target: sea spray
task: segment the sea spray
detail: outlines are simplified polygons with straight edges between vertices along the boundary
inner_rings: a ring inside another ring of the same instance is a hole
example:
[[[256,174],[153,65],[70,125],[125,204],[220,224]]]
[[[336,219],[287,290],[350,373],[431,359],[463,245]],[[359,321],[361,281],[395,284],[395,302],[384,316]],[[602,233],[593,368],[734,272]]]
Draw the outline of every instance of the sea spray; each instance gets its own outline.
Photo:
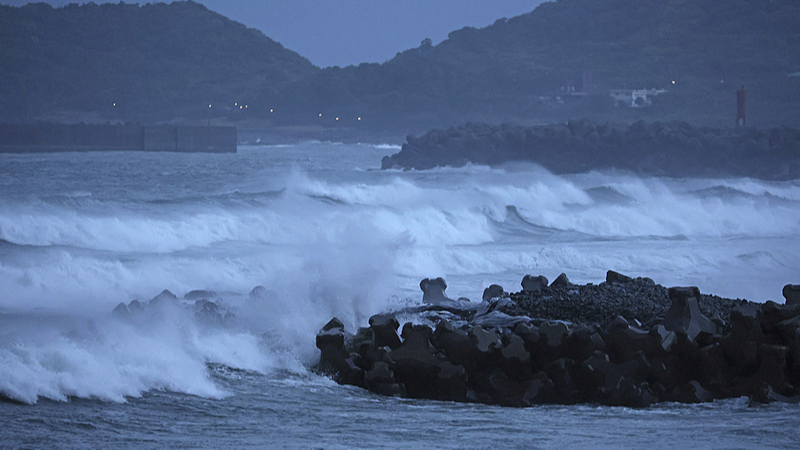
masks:
[[[780,287],[797,277],[800,218],[800,187],[794,182],[766,182],[748,179],[662,179],[607,172],[557,177],[537,166],[444,168],[427,171],[375,171],[385,148],[310,143],[283,147],[242,147],[237,155],[137,154],[1,155],[0,177],[7,181],[0,204],[0,359],[0,392],[23,402],[78,397],[119,401],[158,389],[218,399],[230,393],[210,372],[208,367],[225,367],[260,374],[284,371],[303,375],[316,356],[312,335],[334,315],[351,330],[363,325],[372,314],[420,300],[419,279],[440,276],[447,278],[449,295],[478,301],[485,287],[496,282],[513,292],[525,274],[556,276],[565,271],[575,283],[600,282],[608,269],[651,278],[664,285],[698,285],[703,292],[758,301],[780,297]],[[110,314],[119,302],[147,301],[166,288],[176,293],[183,306],[173,314],[131,324]],[[196,289],[208,289],[233,315],[220,327],[198,322],[183,294]],[[266,294],[252,299],[247,293],[260,284]]]

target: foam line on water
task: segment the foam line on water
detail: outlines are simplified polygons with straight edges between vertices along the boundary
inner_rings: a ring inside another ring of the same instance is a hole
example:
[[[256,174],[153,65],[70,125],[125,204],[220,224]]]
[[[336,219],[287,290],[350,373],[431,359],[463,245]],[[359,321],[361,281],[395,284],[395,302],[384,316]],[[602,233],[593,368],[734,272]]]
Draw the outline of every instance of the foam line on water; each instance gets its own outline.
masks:
[[[308,339],[309,329],[321,327],[321,316],[306,308],[294,308],[293,313],[276,316],[277,311],[268,304],[253,304],[232,309],[238,314],[224,325],[212,326],[197,321],[190,308],[167,304],[158,306],[149,305],[143,312],[128,319],[113,317],[109,314],[87,315],[79,311],[72,314],[35,312],[0,315],[4,332],[0,337],[0,394],[24,403],[35,403],[41,398],[67,402],[71,397],[94,398],[106,401],[121,402],[151,390],[165,390],[211,398],[223,398],[229,394],[214,382],[207,365],[211,363],[242,370],[264,373],[280,370],[304,374],[314,358],[313,341]],[[303,325],[300,309],[308,322],[307,327]],[[323,313],[342,312],[333,307]],[[291,299],[283,299],[284,304],[292,304]]]
[[[0,391],[27,403],[43,397],[61,400],[75,396],[117,401],[156,388],[215,398],[227,395],[210,377],[205,364],[214,363],[263,373],[276,369],[302,371],[316,358],[313,335],[334,315],[352,329],[363,326],[369,317],[407,299],[419,300],[419,279],[443,275],[451,286],[450,295],[478,299],[486,284],[503,281],[507,290],[516,290],[523,274],[547,274],[551,279],[564,271],[577,283],[601,282],[608,268],[668,284],[697,284],[703,292],[765,300],[791,280],[800,261],[796,251],[800,227],[800,189],[793,183],[768,183],[752,180],[669,180],[600,173],[558,177],[534,166],[512,170],[471,167],[420,172],[362,172],[327,177],[299,169],[270,177],[260,172],[240,182],[227,183],[211,202],[159,202],[152,199],[105,203],[94,198],[80,204],[0,204],[0,239],[14,245],[0,245],[0,323]],[[201,327],[192,316],[177,315],[133,325],[108,320],[110,310],[119,302],[149,299],[166,287],[180,296],[192,289],[216,290],[237,313],[235,321],[222,328]],[[282,194],[251,204],[225,200],[225,196],[268,191]],[[265,285],[267,295],[250,300],[247,294],[256,285]],[[725,186],[747,195],[714,190],[713,186]],[[39,310],[50,311],[57,320],[43,320]]]

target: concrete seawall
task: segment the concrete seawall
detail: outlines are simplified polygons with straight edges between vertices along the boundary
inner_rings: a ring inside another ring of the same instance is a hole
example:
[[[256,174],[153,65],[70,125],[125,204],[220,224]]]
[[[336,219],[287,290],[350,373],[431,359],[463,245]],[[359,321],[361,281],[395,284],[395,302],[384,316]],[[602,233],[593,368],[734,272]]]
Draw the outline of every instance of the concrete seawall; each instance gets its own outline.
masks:
[[[233,127],[201,127],[158,125],[151,126],[133,125],[92,125],[82,124],[74,125],[52,124],[0,124],[0,153],[31,153],[77,151],[136,151],[236,153],[237,129]]]

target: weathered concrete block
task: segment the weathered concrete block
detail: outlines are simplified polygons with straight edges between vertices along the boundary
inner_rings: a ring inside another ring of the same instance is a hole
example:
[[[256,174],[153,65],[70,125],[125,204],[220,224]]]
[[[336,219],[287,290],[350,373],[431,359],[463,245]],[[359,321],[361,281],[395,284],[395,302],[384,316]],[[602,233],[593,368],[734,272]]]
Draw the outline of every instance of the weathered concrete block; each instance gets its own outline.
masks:
[[[788,284],[783,288],[782,292],[785,299],[785,305],[795,305],[800,304],[800,285]]]
[[[517,335],[511,335],[508,340],[507,344],[502,347],[501,353],[504,358],[511,360],[516,360],[524,363],[530,360],[530,354],[525,349],[524,342],[522,338]]]
[[[656,402],[660,399],[650,388],[648,382],[638,382],[629,378],[623,377],[618,386],[603,398],[604,404],[611,406],[640,407],[647,407]]]
[[[775,388],[778,392],[782,393],[792,390],[788,382],[788,376],[787,356],[789,352],[789,348],[785,346],[761,344],[758,349],[758,356],[760,362],[758,371],[754,378]]]
[[[379,383],[370,390],[377,394],[389,397],[405,398],[407,394],[406,393],[406,386],[402,383]]]
[[[617,355],[623,360],[629,360],[638,352],[651,353],[656,345],[650,333],[630,325],[623,317],[619,316],[608,328],[606,341],[610,351]]]
[[[580,392],[575,381],[575,376],[576,364],[574,360],[567,358],[559,358],[545,365],[544,371],[553,382],[556,389],[556,393],[560,403],[567,404],[571,404],[580,400]]]
[[[667,330],[663,325],[658,325],[650,329],[649,334],[657,341],[657,350],[663,353],[669,353],[677,341],[677,335],[672,331]]]
[[[606,282],[610,284],[614,283],[623,284],[633,281],[631,277],[622,274],[612,270],[608,270],[606,277]]]
[[[720,341],[721,348],[726,359],[734,374],[740,375],[749,374],[757,369],[758,361],[758,342],[747,339],[740,335],[731,334]]]
[[[430,343],[433,333],[429,326],[425,325],[415,325],[411,323],[406,323],[403,327],[402,335],[404,339],[403,344],[400,348],[390,351],[389,356],[396,364],[396,370],[407,369],[414,369],[428,371],[435,373],[438,369],[441,361],[434,355],[435,349]]]
[[[475,326],[469,330],[469,334],[473,342],[475,350],[480,354],[487,355],[501,348],[502,348],[502,343],[498,335],[492,330],[485,330],[479,326]]]
[[[759,404],[767,404],[777,402],[791,404],[800,404],[800,395],[789,396],[785,396],[775,392],[772,386],[764,384],[750,396],[750,405]]]
[[[496,403],[505,403],[505,401],[513,391],[515,384],[504,371],[498,368],[495,368],[477,384],[494,397]]]
[[[669,290],[669,296],[672,303],[668,311],[664,321],[665,328],[678,334],[686,334],[690,341],[694,341],[700,332],[704,332],[712,335],[717,333],[717,327],[713,322],[702,314],[697,303],[700,296],[699,290],[695,287],[671,287]]]
[[[550,394],[554,388],[554,386],[551,380],[545,376],[530,381],[527,385],[521,399],[521,404],[524,406],[531,406],[546,403],[548,398],[552,394]]]
[[[422,280],[420,283],[420,287],[423,292],[423,303],[430,304],[435,304],[451,300],[444,294],[447,286],[444,280],[440,277],[432,280],[427,278]]]
[[[454,328],[450,322],[443,320],[437,324],[433,341],[435,347],[444,351],[449,360],[457,364],[466,364],[470,362],[471,352],[474,346],[472,339],[465,330]]]
[[[320,330],[323,331],[328,331],[332,329],[337,329],[344,330],[344,326],[343,322],[339,319],[335,317],[334,317]]]
[[[597,351],[607,352],[607,345],[603,336],[603,332],[595,324],[590,326],[582,327],[575,330],[562,342],[567,356],[577,361],[583,361],[590,357]]]
[[[596,351],[593,356],[584,361],[581,365],[581,369],[585,380],[591,380],[591,384],[599,388],[602,395],[606,396],[618,388],[621,380],[626,377],[632,380],[642,377],[642,373],[648,370],[646,362],[641,358],[636,358],[621,364],[615,364],[610,361],[608,355],[600,351]]]
[[[360,357],[364,357],[373,353],[376,347],[375,340],[375,333],[371,328],[361,327],[353,337],[350,346]],[[370,367],[362,367],[363,368],[367,369]],[[372,362],[368,362],[367,364],[372,364]]]
[[[700,403],[711,402],[714,398],[711,392],[707,391],[697,380],[693,380],[678,388],[673,394],[674,399],[682,403]]]
[[[717,397],[724,397],[727,389],[729,375],[731,370],[725,358],[723,349],[719,343],[715,343],[699,349],[693,358],[694,372],[697,376],[700,383]]]
[[[538,327],[539,334],[544,336],[547,345],[551,347],[557,347],[561,345],[562,341],[569,333],[569,329],[566,324],[559,322],[545,322]]]
[[[550,285],[551,287],[560,286],[571,286],[572,284],[565,273],[561,273]]]
[[[531,375],[530,370],[530,363],[531,359],[530,354],[525,348],[524,340],[516,334],[511,334],[506,343],[501,350],[502,361],[500,365],[517,379],[529,377]]]
[[[776,333],[778,324],[786,320],[791,319],[800,315],[800,304],[792,305],[780,305],[772,301],[768,301],[761,305],[759,312],[759,322],[764,333]]]
[[[460,365],[454,365],[449,362],[443,362],[441,365],[435,381],[437,393],[436,398],[443,400],[462,402],[468,401],[467,396],[468,387],[466,383],[469,377],[464,367]]]
[[[534,277],[530,275],[525,275],[521,283],[523,291],[538,291],[544,288],[548,287],[548,280],[545,276],[541,275]]]
[[[496,284],[492,284],[484,290],[482,297],[483,302],[488,302],[490,299],[502,297],[506,294],[502,286]]]
[[[394,373],[385,362],[376,362],[372,368],[364,373],[364,384],[368,389],[372,390],[379,384],[387,383],[391,384],[395,382],[394,377]]]
[[[323,328],[316,336],[316,347],[322,350],[325,347],[332,347],[340,349],[343,349],[345,341],[345,334],[343,329],[337,328],[333,328],[326,330]]]
[[[375,345],[378,347],[386,346],[392,349],[400,348],[401,342],[397,332],[399,327],[399,323],[395,316],[390,314],[380,314],[370,317],[369,322],[370,327],[373,331],[375,336]]]
[[[541,337],[538,330],[538,327],[530,323],[526,322],[520,322],[513,328],[513,332],[522,338],[527,345],[535,344],[539,342]]]

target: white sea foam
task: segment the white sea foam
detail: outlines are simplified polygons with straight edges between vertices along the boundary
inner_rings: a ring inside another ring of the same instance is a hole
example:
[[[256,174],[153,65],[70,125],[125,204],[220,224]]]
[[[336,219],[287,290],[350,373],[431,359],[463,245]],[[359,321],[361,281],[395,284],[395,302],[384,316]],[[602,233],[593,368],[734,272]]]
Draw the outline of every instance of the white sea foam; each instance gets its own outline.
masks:
[[[249,148],[237,157],[246,161],[220,176],[215,160],[206,164],[211,175],[223,179],[218,190],[200,195],[189,182],[184,194],[162,199],[151,185],[145,193],[109,202],[103,188],[116,182],[106,179],[71,190],[80,193],[80,203],[54,200],[60,190],[34,186],[0,205],[0,317],[0,393],[28,403],[42,397],[63,400],[73,395],[119,401],[152,389],[166,389],[214,398],[227,394],[208,376],[207,362],[258,372],[281,370],[301,371],[316,358],[313,335],[332,316],[341,318],[351,330],[364,325],[368,317],[398,302],[418,300],[420,278],[445,276],[449,296],[479,299],[483,288],[494,282],[516,291],[523,274],[543,274],[552,279],[564,271],[575,283],[600,282],[609,268],[669,285],[695,284],[704,292],[761,301],[778,297],[783,283],[797,282],[800,239],[800,187],[795,183],[769,183],[756,180],[670,180],[601,173],[557,177],[534,165],[501,169],[473,166],[416,172],[352,170],[352,166],[370,167],[363,154],[371,148],[307,144],[293,147]],[[205,327],[184,311],[134,325],[111,318],[110,311],[118,303],[151,298],[166,287],[180,296],[193,289],[215,290],[237,316],[223,327]],[[246,294],[256,285],[265,285],[268,295],[250,300]],[[240,192],[272,192],[256,201],[242,200]],[[340,162],[338,153],[353,150],[351,158]]]
[[[16,319],[25,321],[29,327],[49,327],[47,336],[32,338],[22,330],[20,334],[6,335],[0,344],[0,392],[9,397],[22,402],[33,403],[42,398],[64,401],[73,396],[123,402],[125,397],[135,397],[150,389],[163,389],[214,398],[222,397],[226,394],[212,382],[205,368],[204,355],[208,350],[186,330],[185,324],[172,323],[158,324],[146,330],[137,329],[114,320],[91,321],[87,319],[64,326],[63,316],[56,321],[30,316]],[[239,339],[238,342],[227,342],[229,352],[248,350],[248,339]]]
[[[387,174],[376,182],[316,180],[301,172],[290,173],[279,182],[285,192],[264,206],[199,209],[195,206],[150,206],[154,211],[106,210],[100,212],[72,211],[60,206],[6,207],[0,215],[0,239],[19,245],[60,246],[40,253],[18,249],[28,263],[18,264],[7,258],[0,261],[0,277],[10,294],[0,303],[42,305],[80,303],[101,303],[104,308],[120,299],[148,296],[166,287],[180,292],[200,288],[246,292],[254,285],[274,278],[277,266],[301,272],[313,254],[325,254],[332,261],[380,261],[387,273],[411,277],[416,267],[421,273],[461,275],[531,269],[541,265],[581,271],[581,267],[637,267],[596,256],[615,253],[600,248],[621,246],[604,240],[634,240],[629,260],[639,260],[643,271],[657,269],[636,257],[638,245],[648,239],[679,238],[688,241],[743,238],[762,240],[776,268],[793,264],[778,240],[800,235],[800,207],[794,199],[775,203],[767,196],[731,197],[694,195],[699,187],[722,185],[718,180],[675,181],[599,174],[559,178],[542,171],[505,173],[497,170],[467,168],[468,178],[454,168],[441,182],[426,177]],[[577,231],[579,240],[601,240],[580,259],[546,262],[530,257],[543,247],[577,238],[559,231]],[[797,186],[732,179],[728,185],[745,185],[750,192],[774,192],[789,200],[796,194]],[[627,203],[595,201],[586,191],[599,185],[630,199]],[[509,219],[507,206],[512,204],[525,222],[514,225],[513,234],[530,227],[530,235],[497,235]],[[676,268],[688,261],[670,258]],[[332,262],[318,261],[317,267],[333,266]],[[668,246],[679,249],[690,244],[673,243]],[[700,247],[700,253],[719,254]],[[504,249],[505,241],[515,245]]]
[[[389,144],[383,143],[385,144],[378,144],[374,145],[374,148],[381,150],[394,150],[398,151],[403,147],[400,145],[393,144]]]
[[[312,336],[332,316],[340,317],[352,329],[385,307],[389,295],[389,285],[384,278],[385,264],[373,254],[371,259],[348,259],[356,253],[351,248],[347,257],[318,248],[313,257],[282,266],[276,261],[276,271],[264,275],[270,290],[264,297],[252,299],[234,293],[222,294],[224,303],[236,315],[220,327],[209,327],[197,322],[189,307],[151,311],[147,309],[144,317],[133,322],[112,318],[109,306],[104,312],[96,312],[91,303],[96,292],[86,296],[83,303],[78,301],[55,304],[61,297],[41,288],[33,298],[48,298],[51,308],[42,313],[19,304],[0,318],[4,332],[0,337],[0,393],[16,400],[33,403],[39,398],[65,400],[72,396],[119,401],[151,389],[162,389],[213,398],[227,395],[210,378],[205,364],[212,363],[263,373],[278,369],[302,372],[316,358]],[[159,274],[159,270],[149,267],[149,273],[138,273],[140,285],[157,285],[182,279],[200,283],[204,275],[196,272]],[[248,271],[246,267],[230,268],[228,275],[241,276]],[[77,285],[62,287],[63,291],[81,292]],[[221,284],[226,278],[223,273],[217,281]],[[209,264],[223,270],[224,264]],[[156,281],[147,280],[148,275],[155,275]],[[83,291],[91,291],[91,286],[84,286]]]

